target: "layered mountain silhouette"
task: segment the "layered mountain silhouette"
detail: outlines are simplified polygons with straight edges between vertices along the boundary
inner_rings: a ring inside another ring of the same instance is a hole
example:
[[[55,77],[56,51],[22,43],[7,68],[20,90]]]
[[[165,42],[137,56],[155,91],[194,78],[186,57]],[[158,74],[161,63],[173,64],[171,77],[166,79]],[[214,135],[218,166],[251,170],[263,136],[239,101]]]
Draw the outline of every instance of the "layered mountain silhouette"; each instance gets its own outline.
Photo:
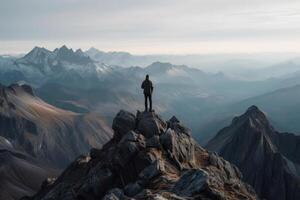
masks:
[[[233,119],[231,125],[221,130],[206,146],[210,150],[215,151],[221,156],[238,167],[241,171],[243,175],[243,180],[247,182],[253,186],[259,196],[266,199],[279,200],[291,200],[300,199],[300,161],[299,157],[300,149],[300,137],[290,133],[279,133],[272,127],[264,113],[255,106],[251,106],[244,114]]]
[[[111,130],[107,125],[100,115],[91,113],[87,114],[80,114],[60,109],[46,103],[35,95],[33,89],[28,85],[13,84],[7,87],[2,85],[0,87],[0,135],[8,141],[15,149],[23,151],[43,162],[51,166],[59,167],[63,167],[68,164],[77,156],[85,152],[88,152],[91,147],[100,147],[111,138],[112,134]]]
[[[25,83],[34,86],[39,97],[50,104],[63,109],[81,113],[96,111],[102,114],[106,120],[111,122],[116,112],[125,107],[132,111],[139,109],[140,97],[140,90],[137,86],[144,79],[145,74],[149,74],[156,88],[153,98],[156,108],[163,116],[176,115],[197,133],[202,133],[197,136],[200,142],[208,140],[218,130],[230,121],[233,115],[243,113],[245,106],[243,99],[249,100],[246,106],[254,104],[260,106],[269,113],[274,126],[279,129],[297,133],[299,128],[297,121],[298,112],[294,112],[291,116],[288,110],[294,110],[295,106],[286,106],[283,110],[273,105],[274,113],[268,108],[265,103],[259,104],[260,98],[280,88],[293,87],[300,83],[299,73],[260,81],[244,81],[233,78],[230,73],[208,73],[191,66],[204,67],[204,65],[192,65],[188,62],[183,62],[176,59],[146,56],[137,56],[124,52],[102,52],[92,48],[86,52],[79,49],[75,51],[65,45],[52,51],[41,47],[35,47],[23,57],[0,57],[0,82],[9,85],[16,82]],[[287,96],[280,100],[278,105],[285,106],[297,98],[298,90],[296,89]],[[280,69],[289,72],[296,72],[298,60],[294,60],[294,69],[287,68],[291,62],[286,63]],[[228,65],[236,64],[240,67],[243,63],[249,65],[249,60],[237,59],[238,63],[231,61]],[[139,65],[138,59],[148,64]],[[277,71],[270,67],[266,72]],[[244,69],[244,73],[249,77],[249,72]],[[287,114],[286,117],[275,117]],[[200,59],[208,59],[205,55]],[[244,106],[238,107],[237,102],[242,102],[238,104]],[[211,66],[215,67],[209,62]]]
[[[181,124],[179,120],[175,117],[166,122],[153,112],[137,112],[136,116],[126,111],[121,110],[114,119],[112,127],[114,131],[114,137],[100,149],[91,149],[89,156],[79,156],[56,180],[45,183],[38,193],[32,197],[25,197],[22,199],[47,200],[54,199],[87,200],[102,199],[106,200],[141,199],[172,199],[176,200],[187,199],[258,199],[252,187],[241,181],[241,174],[237,168],[215,154],[207,151],[197,144],[193,139],[189,130]]]

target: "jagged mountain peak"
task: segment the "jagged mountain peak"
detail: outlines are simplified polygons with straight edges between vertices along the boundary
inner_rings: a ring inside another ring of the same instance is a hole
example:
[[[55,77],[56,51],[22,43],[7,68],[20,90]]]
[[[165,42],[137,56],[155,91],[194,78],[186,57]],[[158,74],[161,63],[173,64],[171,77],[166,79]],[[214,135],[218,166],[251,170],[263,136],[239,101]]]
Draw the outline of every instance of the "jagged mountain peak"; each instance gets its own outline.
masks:
[[[260,197],[267,199],[282,200],[289,200],[298,199],[300,196],[300,186],[294,187],[298,183],[300,182],[299,163],[299,159],[296,158],[299,153],[299,148],[295,148],[295,145],[299,144],[300,137],[292,134],[280,133],[273,128],[269,122],[265,114],[255,106],[251,106],[244,114],[234,119],[231,125],[220,130],[214,138],[208,142],[206,146],[208,149],[216,152],[227,160],[236,165],[237,165],[244,175],[244,180],[253,186]]]
[[[87,51],[100,51],[98,49],[94,47],[90,47]]]
[[[159,69],[163,70],[161,69],[167,70],[173,68],[174,66],[173,64],[166,62],[162,62],[156,61],[158,62],[153,62],[151,65],[147,66],[147,69]]]
[[[33,61],[44,59],[51,54],[53,53],[49,50],[43,47],[36,47],[38,46],[35,47],[28,53],[22,58],[24,58],[30,61],[31,61],[35,62]]]
[[[57,54],[60,55],[69,54],[73,54],[74,52],[72,48],[69,49],[66,45],[64,45],[58,49]]]
[[[74,52],[78,55],[84,55],[84,51],[83,53],[82,49],[78,48],[80,49],[78,49]]]
[[[19,92],[24,92],[32,96],[35,96],[34,91],[34,90],[30,85],[26,84],[20,84],[14,83],[16,84],[11,84],[10,86],[6,87],[11,90],[16,94],[21,93]]]
[[[77,200],[100,199],[112,199],[116,200],[131,199],[225,199],[231,200],[236,199],[257,199],[256,195],[252,188],[240,180],[241,176],[237,168],[215,154],[207,151],[198,145],[175,116],[170,120],[166,122],[154,112],[139,112],[135,115],[122,109],[113,120],[113,126],[114,134],[113,138],[100,149],[92,149],[89,156],[82,156],[75,160],[55,181],[45,185],[35,196],[29,199],[37,200],[40,199],[64,199]]]
[[[270,124],[265,113],[258,108],[257,106],[253,105],[249,107],[243,115],[233,118],[232,122],[232,126],[247,126],[247,124],[249,128],[263,129],[265,128],[269,129],[273,129]]]
[[[44,51],[49,52],[51,51],[49,50],[44,47],[35,46],[30,52]]]
[[[72,51],[73,53],[73,49],[71,48],[69,48],[65,45],[62,46],[58,49],[61,51]]]
[[[262,117],[266,118],[265,113],[259,109],[256,105],[251,105],[253,106],[250,106],[247,110],[245,114],[246,115],[250,117],[255,117],[253,116]]]
[[[12,99],[11,101],[11,96],[17,96],[23,99],[24,95],[28,95],[31,97],[35,97],[34,91],[33,90],[31,86],[26,84],[12,84],[9,86],[7,86],[0,84],[0,113],[5,115],[9,115],[10,112],[16,110],[16,105],[14,101]]]
[[[275,132],[273,127],[271,125],[266,116],[257,106],[253,105],[248,108],[245,113],[240,116],[234,117],[230,125],[220,130],[214,138],[208,142],[207,147],[216,151],[229,151],[223,147],[230,144],[234,148],[240,144],[244,144],[243,148],[245,152],[247,148],[255,148],[256,146],[259,148],[267,148],[269,151],[276,152],[276,148],[273,144],[274,136]]]

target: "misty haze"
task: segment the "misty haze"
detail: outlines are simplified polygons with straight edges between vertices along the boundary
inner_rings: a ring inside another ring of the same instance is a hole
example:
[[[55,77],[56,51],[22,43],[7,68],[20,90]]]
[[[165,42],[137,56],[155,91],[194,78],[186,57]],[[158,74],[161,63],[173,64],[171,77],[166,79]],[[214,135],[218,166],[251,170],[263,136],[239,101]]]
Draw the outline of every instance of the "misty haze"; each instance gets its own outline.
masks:
[[[228,0],[223,2],[214,0],[167,1],[139,1],[131,0],[117,1],[75,0],[29,1],[3,0],[0,5],[0,200],[104,200],[149,199],[160,200],[219,199],[238,200],[243,199],[300,200],[300,2],[293,0],[284,2],[279,0],[253,1]]]

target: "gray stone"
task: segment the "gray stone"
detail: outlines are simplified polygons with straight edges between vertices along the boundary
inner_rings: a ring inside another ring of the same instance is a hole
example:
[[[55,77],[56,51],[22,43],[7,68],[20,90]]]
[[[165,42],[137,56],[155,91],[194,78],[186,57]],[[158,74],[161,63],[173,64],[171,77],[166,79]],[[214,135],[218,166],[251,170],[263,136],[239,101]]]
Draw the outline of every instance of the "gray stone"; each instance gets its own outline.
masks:
[[[139,175],[139,179],[140,178],[143,180],[147,181],[162,174],[165,170],[164,164],[163,161],[157,160],[156,161],[147,167],[143,170],[141,172]]]
[[[165,122],[157,115],[153,112],[146,112],[140,113],[140,111],[137,115],[137,122],[138,120],[137,126],[137,130],[147,138],[151,138],[154,135],[159,135],[166,131],[167,126],[166,122]]]
[[[98,169],[96,168],[92,170],[91,170],[89,174],[90,174],[90,178],[87,181],[84,187],[82,192],[87,192],[92,191],[96,196],[100,196],[104,195],[107,190],[109,190],[114,180],[114,175],[111,171],[111,170],[106,168],[102,169]]]
[[[133,182],[135,183],[131,183],[125,186],[124,191],[125,195],[130,196],[128,197],[132,197],[134,196],[143,190],[143,189],[139,183],[137,182]]]
[[[180,168],[188,168],[194,165],[195,159],[195,144],[191,137],[185,134],[178,133],[173,130],[169,128],[164,134],[160,136],[160,141],[164,149],[169,153],[169,157],[174,160],[174,162],[178,164]]]
[[[139,148],[136,142],[127,141],[120,144],[119,142],[118,147],[118,149],[116,154],[114,158],[115,165],[116,164],[120,166],[123,167],[138,153],[139,149]]]
[[[112,128],[114,131],[114,138],[118,140],[124,135],[130,131],[130,130],[134,130],[136,125],[136,120],[135,116],[131,113],[127,111],[121,110],[116,116],[113,121]]]
[[[200,193],[206,189],[208,185],[207,180],[208,182],[208,174],[204,171],[200,169],[194,169],[186,172],[185,172],[175,185],[172,190],[175,193],[180,196],[189,197],[193,196],[195,194]]]
[[[107,194],[101,199],[104,200],[121,200],[125,199],[124,194],[122,190],[118,188],[115,188],[107,192]]]
[[[146,140],[146,147],[149,148],[160,148],[161,146],[159,138],[159,136],[155,135],[150,138]]]

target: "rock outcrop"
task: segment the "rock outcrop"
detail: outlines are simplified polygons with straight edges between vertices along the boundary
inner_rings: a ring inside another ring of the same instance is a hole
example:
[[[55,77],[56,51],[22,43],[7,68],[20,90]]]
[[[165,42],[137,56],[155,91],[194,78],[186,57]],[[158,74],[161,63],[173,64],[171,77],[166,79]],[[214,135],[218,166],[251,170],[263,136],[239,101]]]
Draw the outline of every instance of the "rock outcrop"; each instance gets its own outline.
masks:
[[[256,191],[258,195],[262,198],[273,200],[295,200],[300,199],[300,161],[299,157],[300,149],[300,136],[288,133],[279,133],[272,127],[264,113],[255,106],[251,106],[244,114],[233,119],[231,125],[221,130],[206,146],[210,150],[215,151],[224,158],[237,166],[242,172],[244,181],[249,183]]]
[[[120,111],[115,118],[113,123],[114,137],[100,149],[91,149],[89,156],[79,156],[55,181],[44,184],[38,193],[32,197],[25,197],[22,199],[40,200],[60,199],[73,200],[94,200],[98,199],[109,200],[138,199],[172,199],[176,200],[191,199],[257,199],[255,192],[250,186],[241,181],[241,174],[237,168],[215,154],[209,152],[198,145],[190,135],[190,131],[186,128],[174,116],[170,121],[166,122],[153,112],[151,113],[144,113],[138,112],[136,116],[125,111]]]

